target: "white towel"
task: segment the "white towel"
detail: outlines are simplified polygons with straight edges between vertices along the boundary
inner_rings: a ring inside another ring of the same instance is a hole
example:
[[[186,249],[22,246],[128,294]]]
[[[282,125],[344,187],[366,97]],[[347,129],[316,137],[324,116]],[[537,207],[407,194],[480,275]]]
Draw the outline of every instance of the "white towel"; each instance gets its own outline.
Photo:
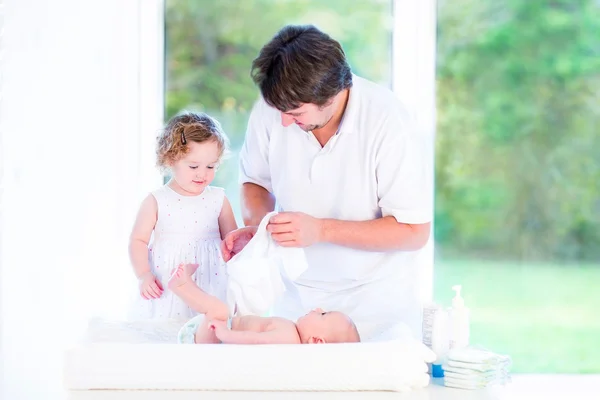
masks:
[[[261,222],[255,235],[239,254],[234,256],[227,264],[228,277],[227,301],[231,315],[250,315],[265,316],[269,314],[274,304],[286,290],[293,290],[293,285],[289,284],[308,268],[304,250],[300,248],[290,248],[279,246],[271,237],[270,233],[266,229],[269,219],[278,212],[271,212],[265,216]]]
[[[427,386],[429,382],[426,363],[435,360],[435,355],[422,344],[405,340],[373,343],[353,343],[306,345],[200,345],[186,346],[174,344],[135,344],[105,343],[83,346],[67,351],[64,361],[65,386],[70,390],[93,389],[219,390],[240,391],[393,391],[405,392]]]

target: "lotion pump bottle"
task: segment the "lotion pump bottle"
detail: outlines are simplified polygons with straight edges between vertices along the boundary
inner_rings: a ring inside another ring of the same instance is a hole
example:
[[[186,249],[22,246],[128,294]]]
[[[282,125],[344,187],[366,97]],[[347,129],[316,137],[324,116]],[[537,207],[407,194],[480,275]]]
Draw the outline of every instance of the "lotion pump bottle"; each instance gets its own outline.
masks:
[[[464,305],[464,300],[461,296],[461,285],[456,285],[451,288],[455,290],[456,294],[452,301],[452,306],[450,310],[450,315],[449,315],[451,331],[450,338],[450,348],[463,348],[469,345],[470,328],[469,313],[469,309]]]

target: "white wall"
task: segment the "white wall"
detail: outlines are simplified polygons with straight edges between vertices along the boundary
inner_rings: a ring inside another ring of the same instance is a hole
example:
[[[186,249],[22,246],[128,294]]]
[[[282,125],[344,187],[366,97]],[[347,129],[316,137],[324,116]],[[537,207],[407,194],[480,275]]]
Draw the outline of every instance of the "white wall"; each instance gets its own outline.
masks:
[[[2,89],[0,105],[1,182],[0,259],[0,335],[2,370],[0,399],[50,398],[61,392],[61,357],[63,348],[75,338],[89,316],[98,313],[117,315],[124,310],[118,305],[125,300],[126,288],[134,283],[127,260],[126,241],[138,204],[144,193],[157,185],[159,178],[153,167],[152,150],[154,136],[162,120],[162,42],[161,2],[149,0],[52,0],[4,0],[2,38]]]

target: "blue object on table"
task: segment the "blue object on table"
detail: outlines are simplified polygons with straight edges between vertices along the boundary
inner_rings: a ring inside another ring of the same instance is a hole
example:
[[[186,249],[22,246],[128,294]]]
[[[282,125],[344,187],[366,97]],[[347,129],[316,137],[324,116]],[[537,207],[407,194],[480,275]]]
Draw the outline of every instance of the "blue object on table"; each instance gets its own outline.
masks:
[[[441,364],[432,364],[432,376],[435,378],[439,378],[444,377],[444,372]]]

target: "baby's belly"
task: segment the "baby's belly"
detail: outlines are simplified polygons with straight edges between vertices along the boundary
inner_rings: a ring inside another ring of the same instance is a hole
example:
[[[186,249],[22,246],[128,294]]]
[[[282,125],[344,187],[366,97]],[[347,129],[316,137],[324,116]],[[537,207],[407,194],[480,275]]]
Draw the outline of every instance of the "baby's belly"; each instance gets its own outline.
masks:
[[[279,318],[266,318],[255,316],[244,316],[240,317],[239,316],[236,324],[235,317],[232,323],[232,328],[236,330],[240,330],[256,332],[266,332],[275,329],[280,330],[284,330],[291,327],[294,324],[291,321]]]
[[[239,330],[255,332],[263,332],[269,329],[269,323],[267,319],[254,316],[244,316],[235,318],[232,322],[232,329]]]

